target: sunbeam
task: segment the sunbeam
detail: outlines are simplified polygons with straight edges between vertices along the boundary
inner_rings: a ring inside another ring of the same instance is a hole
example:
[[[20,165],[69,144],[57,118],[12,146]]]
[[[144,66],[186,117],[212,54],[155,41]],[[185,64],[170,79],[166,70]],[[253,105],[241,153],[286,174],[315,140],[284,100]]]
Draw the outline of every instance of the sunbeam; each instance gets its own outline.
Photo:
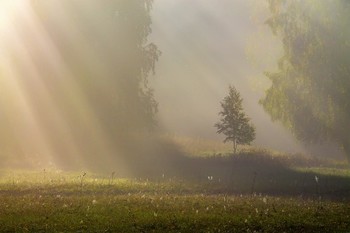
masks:
[[[93,54],[93,45],[79,30],[79,26],[73,21],[73,16],[65,12],[63,3],[55,1],[37,6],[35,2],[31,5],[22,1],[11,2],[3,6],[14,14],[7,12],[6,16],[9,21],[0,28],[0,33],[5,35],[1,44],[2,88],[7,96],[3,109],[9,122],[3,122],[2,126],[9,130],[3,130],[1,134],[15,134],[12,138],[14,143],[11,150],[31,159],[36,155],[40,155],[36,162],[46,166],[47,164],[62,163],[69,167],[69,163],[85,167],[86,153],[85,143],[89,143],[90,153],[99,154],[101,163],[113,163],[117,160],[120,167],[122,163],[118,158],[118,153],[112,139],[108,136],[100,124],[104,124],[98,119],[96,110],[91,106],[90,97],[82,88],[79,78],[62,55],[62,49],[56,45],[63,41],[52,37],[55,31],[47,30],[48,26],[54,26],[56,30],[64,30],[63,36],[70,42],[80,42],[75,48],[82,63],[97,76],[106,76],[106,64]],[[42,8],[46,9],[43,16],[51,21],[44,23],[38,16]],[[71,29],[67,29],[65,25],[71,25]],[[96,27],[90,30],[102,30]],[[95,9],[93,5],[87,8]],[[54,15],[47,16],[53,11]],[[14,129],[13,124],[17,125]]]

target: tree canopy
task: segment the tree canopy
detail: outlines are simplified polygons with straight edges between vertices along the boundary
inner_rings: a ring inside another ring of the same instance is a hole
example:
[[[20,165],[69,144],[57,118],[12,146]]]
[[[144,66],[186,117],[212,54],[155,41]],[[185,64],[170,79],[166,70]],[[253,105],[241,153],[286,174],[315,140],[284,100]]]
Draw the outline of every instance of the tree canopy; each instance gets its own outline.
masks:
[[[234,86],[229,86],[229,94],[225,97],[221,103],[222,110],[218,113],[221,117],[219,122],[214,125],[217,129],[217,133],[224,134],[226,137],[224,141],[225,142],[231,141],[233,144],[233,150],[235,154],[237,150],[237,145],[250,144],[255,138],[255,128],[250,124],[250,120],[246,115],[243,110],[242,104],[243,100],[240,95],[240,93],[236,90]]]
[[[350,20],[350,2],[345,0],[327,0],[323,1],[311,0],[300,1],[288,0],[268,0],[271,14],[270,18],[266,22],[283,43],[284,55],[278,60],[278,70],[273,72],[266,72],[266,76],[271,80],[272,85],[266,92],[266,96],[260,101],[264,108],[271,116],[273,120],[281,121],[287,128],[291,130],[298,139],[306,143],[319,143],[325,141],[332,141],[340,144],[350,159],[350,106],[349,102],[350,96],[350,32],[347,27]]]

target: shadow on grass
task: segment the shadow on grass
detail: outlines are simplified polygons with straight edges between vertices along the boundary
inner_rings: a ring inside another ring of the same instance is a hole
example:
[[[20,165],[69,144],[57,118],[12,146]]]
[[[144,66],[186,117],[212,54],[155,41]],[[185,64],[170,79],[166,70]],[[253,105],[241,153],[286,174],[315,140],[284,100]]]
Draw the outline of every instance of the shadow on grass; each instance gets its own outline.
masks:
[[[186,157],[175,145],[163,143],[156,149],[158,156],[160,153],[163,157],[155,156],[151,156],[146,159],[134,159],[130,160],[131,164],[134,169],[134,177],[142,177],[157,181],[161,181],[164,176],[203,187],[203,192],[209,194],[255,194],[289,196],[298,196],[315,198],[339,200],[350,199],[350,170],[343,168],[330,167],[329,164],[322,164],[322,161],[315,159],[280,156],[273,156],[267,151],[263,150],[259,151],[243,152],[236,155],[204,157]],[[152,154],[150,150],[146,153]],[[313,167],[318,168],[313,170]]]
[[[214,193],[258,194],[291,196],[299,196],[321,198],[325,199],[329,198],[334,199],[350,199],[350,170],[325,167],[319,167],[314,170],[308,166],[303,167],[296,169],[291,166],[288,160],[284,158],[277,158],[273,157],[268,154],[258,154],[246,152],[241,154],[224,157],[188,158],[188,161],[179,167],[180,175],[181,179],[190,180],[194,182],[207,183],[211,186],[211,189],[206,191]]]
[[[155,181],[162,181],[164,177],[191,183],[203,187],[203,192],[211,194],[260,194],[286,196],[298,196],[328,199],[350,199],[350,169],[332,167],[324,161],[304,157],[292,156],[274,156],[267,150],[255,150],[240,153],[236,155],[222,156],[196,157],[189,157],[176,145],[171,142],[157,139],[144,140],[145,145],[139,144],[136,148],[133,143],[125,150],[129,152],[129,156],[123,159],[132,174],[125,173],[125,176],[146,178]],[[317,167],[317,171],[310,169],[312,167]],[[118,174],[124,176],[123,171]],[[334,170],[334,172],[328,172]]]

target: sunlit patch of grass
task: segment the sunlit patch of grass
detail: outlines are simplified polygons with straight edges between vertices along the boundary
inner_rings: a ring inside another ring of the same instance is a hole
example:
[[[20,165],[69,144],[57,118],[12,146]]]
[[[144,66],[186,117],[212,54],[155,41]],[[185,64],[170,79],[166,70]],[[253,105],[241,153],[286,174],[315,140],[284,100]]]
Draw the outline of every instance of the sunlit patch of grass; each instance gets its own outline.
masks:
[[[321,167],[298,167],[293,170],[295,170],[300,172],[309,173],[313,173],[321,175],[333,176],[340,177],[346,177],[350,178],[350,169],[335,168]]]
[[[183,136],[173,135],[163,135],[162,137],[174,143],[182,149],[187,155],[192,156],[204,156],[222,155],[226,155],[232,153],[232,147],[230,144],[226,144],[221,141],[199,138],[195,138]]]
[[[194,138],[182,136],[174,135],[162,135],[163,138],[172,142],[184,151],[188,156],[193,157],[207,158],[214,157],[220,157],[241,156],[239,155],[248,156],[255,156],[258,161],[262,157],[267,157],[273,160],[278,160],[287,166],[292,167],[326,167],[347,168],[350,166],[344,161],[338,161],[330,159],[320,158],[300,153],[295,153],[293,154],[270,149],[246,145],[239,145],[237,156],[232,154],[232,145],[229,143],[223,143],[222,141],[199,138]]]
[[[232,144],[230,143],[224,143],[223,141],[211,139],[206,139],[197,137],[197,138],[175,135],[163,135],[162,137],[174,143],[185,151],[188,155],[193,156],[207,157],[216,156],[231,156],[233,151]],[[273,157],[283,156],[287,156],[287,153],[284,153],[274,150],[263,148],[247,145],[239,145],[238,150],[238,154],[244,153],[257,154],[268,154]]]

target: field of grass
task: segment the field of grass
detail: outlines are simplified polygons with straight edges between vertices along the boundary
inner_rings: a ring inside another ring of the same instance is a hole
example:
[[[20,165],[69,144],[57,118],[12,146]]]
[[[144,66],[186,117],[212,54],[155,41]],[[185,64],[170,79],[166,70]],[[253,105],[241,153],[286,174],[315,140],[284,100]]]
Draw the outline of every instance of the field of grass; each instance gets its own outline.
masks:
[[[251,193],[246,192],[241,194],[234,188],[214,177],[210,176],[200,181],[194,180],[187,181],[182,179],[163,176],[151,179],[137,178],[132,179],[116,178],[114,174],[96,175],[84,172],[74,173],[40,170],[42,171],[1,171],[0,176],[0,232],[350,232],[350,204],[349,192],[325,197],[321,196],[320,189],[325,188],[321,185],[314,185],[315,190],[307,196],[298,195],[289,191],[278,195],[263,193],[264,186],[271,188],[271,184],[256,183],[255,192]],[[350,180],[350,171],[335,169],[331,171],[319,169],[298,171],[304,174],[312,173],[312,177],[332,176]],[[350,186],[342,186],[349,191]],[[277,189],[282,184],[276,183]],[[248,182],[250,187],[253,182]]]
[[[0,170],[0,232],[345,232],[350,232],[350,172],[348,163],[314,158],[303,155],[291,155],[274,151],[247,147],[241,148],[240,153],[236,155],[231,155],[229,146],[215,141],[177,137],[172,137],[171,141],[180,149],[181,154],[173,153],[166,158],[174,156],[169,167],[158,166],[154,171],[152,166],[157,160],[150,160],[144,170],[131,176],[124,175],[116,170],[103,173],[95,173],[87,171],[73,172],[65,172],[58,169],[23,170]]]

